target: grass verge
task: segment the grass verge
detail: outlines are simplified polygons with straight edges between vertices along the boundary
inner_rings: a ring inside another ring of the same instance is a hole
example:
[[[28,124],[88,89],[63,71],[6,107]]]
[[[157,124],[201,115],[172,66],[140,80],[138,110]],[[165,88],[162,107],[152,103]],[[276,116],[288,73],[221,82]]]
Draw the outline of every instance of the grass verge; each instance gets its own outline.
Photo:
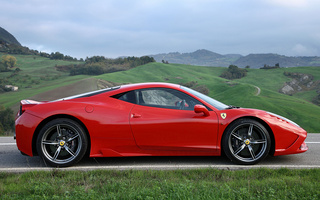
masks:
[[[262,169],[243,170],[235,171],[210,169],[162,171],[150,170],[131,170],[127,171],[105,170],[100,170],[84,172],[80,171],[65,171],[55,170],[48,172],[43,171],[18,174],[10,173],[0,173],[0,195],[1,199],[96,199],[320,199],[320,169],[312,169],[290,170],[285,168],[276,170],[260,168]]]

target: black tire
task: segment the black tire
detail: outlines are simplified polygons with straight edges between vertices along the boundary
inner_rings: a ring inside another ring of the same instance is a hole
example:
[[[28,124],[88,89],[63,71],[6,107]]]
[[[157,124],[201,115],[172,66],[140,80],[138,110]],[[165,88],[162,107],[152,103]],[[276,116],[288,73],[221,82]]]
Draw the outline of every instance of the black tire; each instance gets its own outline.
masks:
[[[78,162],[82,159],[86,152],[88,145],[88,141],[84,129],[76,122],[72,120],[64,118],[59,119],[55,119],[49,122],[41,129],[37,138],[36,148],[39,155],[48,165],[55,167],[67,167],[72,165]]]
[[[249,119],[239,119],[230,124],[225,131],[222,140],[222,147],[224,152],[229,159],[233,162],[237,164],[246,164],[248,165],[257,163],[264,159],[268,154],[270,150],[271,144],[270,136],[266,128],[262,124],[255,120]]]

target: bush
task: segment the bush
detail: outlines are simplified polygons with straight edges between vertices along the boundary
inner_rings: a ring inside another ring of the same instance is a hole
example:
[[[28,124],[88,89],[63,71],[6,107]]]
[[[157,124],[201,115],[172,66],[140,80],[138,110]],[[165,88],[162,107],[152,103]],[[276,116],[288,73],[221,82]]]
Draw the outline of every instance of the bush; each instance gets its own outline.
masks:
[[[238,67],[234,65],[230,65],[227,71],[223,72],[220,76],[220,77],[225,78],[230,80],[235,79],[241,79],[241,78],[246,76],[247,75],[247,71],[244,69],[238,68]]]
[[[14,131],[14,125],[15,125],[13,112],[10,108],[6,108],[6,109],[2,106],[0,106],[0,134],[3,135],[9,135],[8,132],[10,132]]]

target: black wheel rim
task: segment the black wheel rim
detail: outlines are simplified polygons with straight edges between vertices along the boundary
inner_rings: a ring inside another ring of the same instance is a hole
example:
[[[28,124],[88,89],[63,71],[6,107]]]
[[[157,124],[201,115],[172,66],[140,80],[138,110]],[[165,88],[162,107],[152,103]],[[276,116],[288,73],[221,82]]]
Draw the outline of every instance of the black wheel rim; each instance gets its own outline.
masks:
[[[266,132],[259,126],[256,125],[252,123],[245,123],[247,124],[242,124],[233,129],[231,133],[228,141],[228,145],[232,155],[237,159],[240,161],[250,163],[250,162],[254,162],[258,160],[265,155],[267,148],[268,143],[267,136]]]
[[[46,130],[41,139],[41,149],[45,158],[54,163],[59,164],[66,164],[72,162],[79,154],[81,150],[82,146],[82,142],[81,137],[78,130],[72,126],[68,124],[57,124],[52,126]]]

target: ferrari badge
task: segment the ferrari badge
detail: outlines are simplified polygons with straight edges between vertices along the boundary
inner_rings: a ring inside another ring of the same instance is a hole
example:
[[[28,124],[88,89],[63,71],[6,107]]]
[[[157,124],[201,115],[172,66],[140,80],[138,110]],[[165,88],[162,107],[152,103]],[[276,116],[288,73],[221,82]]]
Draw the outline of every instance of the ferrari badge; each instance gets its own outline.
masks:
[[[228,116],[227,115],[226,113],[221,113],[221,118],[224,119]]]

